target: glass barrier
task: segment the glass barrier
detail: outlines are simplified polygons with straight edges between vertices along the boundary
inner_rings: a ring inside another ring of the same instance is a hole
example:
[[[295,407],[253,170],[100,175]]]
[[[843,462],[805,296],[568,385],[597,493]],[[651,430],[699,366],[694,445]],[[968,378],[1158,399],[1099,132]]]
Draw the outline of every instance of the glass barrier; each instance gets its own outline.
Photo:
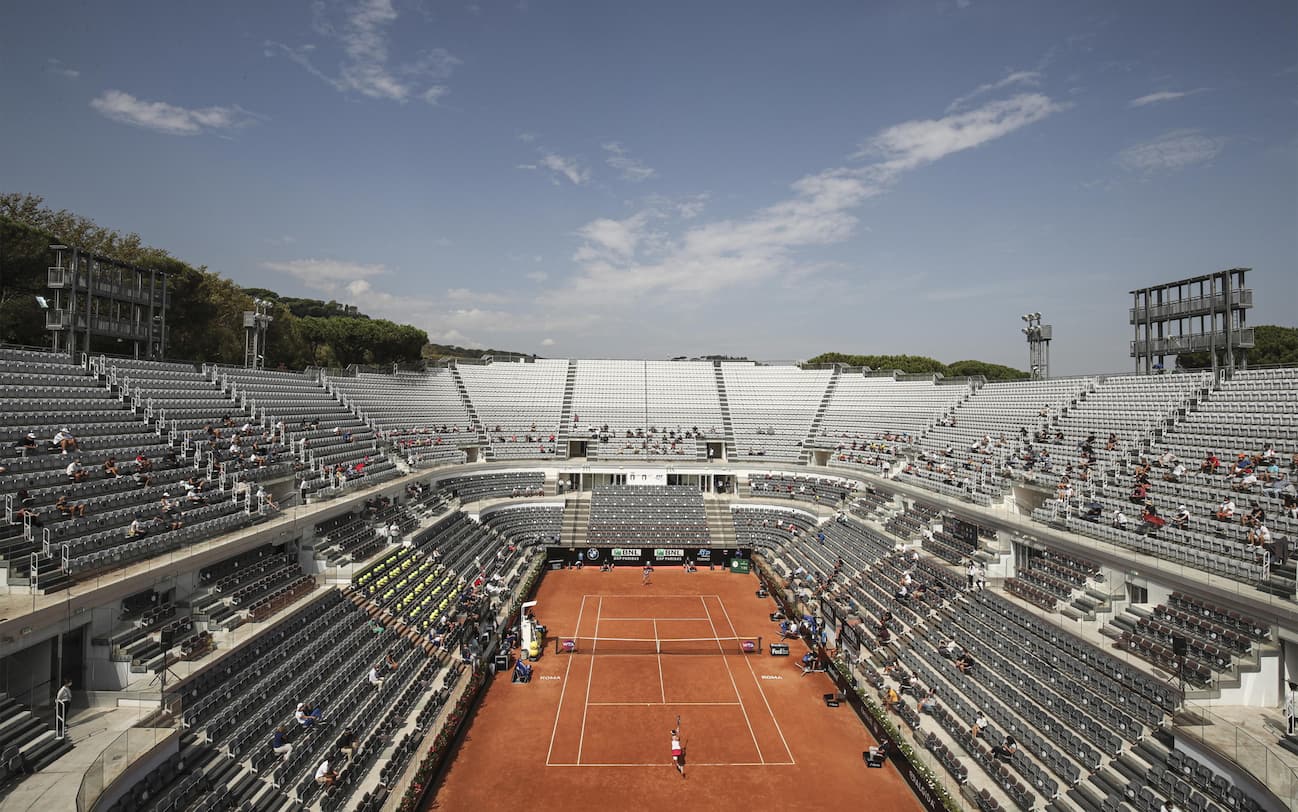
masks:
[[[1175,727],[1191,734],[1219,753],[1237,764],[1262,783],[1292,810],[1298,810],[1298,773],[1289,765],[1295,757],[1283,751],[1273,742],[1285,733],[1283,721],[1277,721],[1253,708],[1245,706],[1221,707],[1217,713],[1211,701],[1188,701],[1175,718]]]
[[[174,715],[160,712],[160,691],[156,689],[136,692],[112,692],[105,695],[116,705],[107,705],[101,710],[95,706],[75,712],[70,719],[69,733],[75,740],[80,736],[88,737],[78,746],[87,747],[102,743],[103,749],[83,774],[76,798],[76,812],[89,812],[101,796],[131,765],[154,749],[165,745],[174,737],[180,736],[178,705],[173,707]],[[79,722],[78,716],[91,717],[93,721]],[[107,730],[95,730],[107,724]],[[105,745],[100,737],[109,738]]]

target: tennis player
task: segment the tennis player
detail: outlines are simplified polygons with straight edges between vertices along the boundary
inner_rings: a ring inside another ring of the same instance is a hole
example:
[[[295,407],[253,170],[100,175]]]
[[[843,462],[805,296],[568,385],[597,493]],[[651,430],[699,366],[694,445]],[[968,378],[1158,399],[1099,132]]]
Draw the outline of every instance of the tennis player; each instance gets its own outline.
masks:
[[[685,775],[685,756],[678,731],[674,728],[671,732],[671,748],[673,765],[684,778]]]
[[[651,585],[651,577],[653,569],[647,562],[642,569],[642,585]]]

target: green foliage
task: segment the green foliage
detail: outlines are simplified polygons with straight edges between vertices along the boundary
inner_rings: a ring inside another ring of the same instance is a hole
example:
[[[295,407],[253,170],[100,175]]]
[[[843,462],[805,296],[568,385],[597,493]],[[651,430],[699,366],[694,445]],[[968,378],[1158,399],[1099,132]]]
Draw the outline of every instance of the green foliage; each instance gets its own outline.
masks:
[[[1025,380],[1031,377],[1028,373],[1008,366],[973,360],[956,361],[948,365],[946,375],[950,377],[965,377],[982,376],[991,381],[1002,381]]]
[[[287,312],[299,319],[310,316],[327,318],[332,317],[344,317],[368,319],[368,315],[359,312],[356,306],[348,305],[331,300],[327,302],[321,300],[282,296],[271,290],[262,288],[243,288],[244,292],[250,296],[282,304]]]
[[[201,362],[241,363],[244,358],[243,312],[253,308],[253,296],[273,302],[266,365],[299,368],[314,364],[332,365],[409,363],[418,361],[427,342],[426,332],[415,327],[372,319],[346,304],[282,296],[263,288],[244,289],[201,266],[189,265],[163,250],[144,245],[139,235],[116,232],[65,210],[51,211],[37,195],[1,194],[0,199],[0,342],[47,347],[50,338],[34,296],[47,294],[46,269],[51,263],[50,244],[61,243],[167,274],[170,296],[168,310],[168,357]],[[123,347],[112,340],[90,348],[97,352],[120,353]]]
[[[832,352],[819,355],[809,360],[809,364],[839,363],[854,367],[868,367],[873,370],[899,370],[903,372],[920,374],[939,373],[946,377],[976,376],[981,375],[996,381],[1029,379],[1028,373],[1006,366],[973,360],[958,361],[948,365],[929,357],[904,355],[854,355]]]
[[[494,355],[519,356],[536,358],[540,356],[499,349],[477,349],[467,348],[456,345],[449,345],[430,343],[423,348],[423,357],[430,360],[463,358],[464,359],[477,359],[487,355]]]
[[[1247,351],[1248,362],[1250,366],[1291,366],[1298,365],[1298,328],[1272,325],[1261,325],[1253,328],[1255,332],[1255,347]],[[1209,352],[1184,354],[1177,357],[1178,366],[1189,369],[1211,368],[1211,360]],[[1225,359],[1224,352],[1219,352],[1219,363],[1224,365]]]

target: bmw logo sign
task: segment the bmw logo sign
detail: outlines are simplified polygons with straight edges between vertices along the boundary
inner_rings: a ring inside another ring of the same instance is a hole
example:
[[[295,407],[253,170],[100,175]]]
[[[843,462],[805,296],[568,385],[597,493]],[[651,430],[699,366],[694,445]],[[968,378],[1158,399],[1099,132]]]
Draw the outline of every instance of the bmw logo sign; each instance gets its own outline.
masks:
[[[589,560],[594,561],[599,558],[599,549],[592,547],[586,551],[586,555]]]

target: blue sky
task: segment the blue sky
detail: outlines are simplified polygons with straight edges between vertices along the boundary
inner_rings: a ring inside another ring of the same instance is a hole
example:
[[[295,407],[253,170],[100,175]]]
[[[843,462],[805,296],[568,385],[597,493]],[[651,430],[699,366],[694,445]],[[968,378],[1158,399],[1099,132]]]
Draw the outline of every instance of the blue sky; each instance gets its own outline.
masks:
[[[1127,370],[1129,289],[1236,266],[1254,267],[1252,323],[1294,324],[1298,295],[1298,6],[1292,2],[993,2],[721,3],[523,2],[77,3],[54,1],[11,6],[0,29],[0,190],[31,192],[245,284],[354,303],[370,314],[418,324],[435,340],[568,356],[652,357],[716,352],[792,361],[825,351],[929,354],[947,362],[971,357],[1026,367],[1019,313],[1039,310],[1054,327],[1053,373]]]

